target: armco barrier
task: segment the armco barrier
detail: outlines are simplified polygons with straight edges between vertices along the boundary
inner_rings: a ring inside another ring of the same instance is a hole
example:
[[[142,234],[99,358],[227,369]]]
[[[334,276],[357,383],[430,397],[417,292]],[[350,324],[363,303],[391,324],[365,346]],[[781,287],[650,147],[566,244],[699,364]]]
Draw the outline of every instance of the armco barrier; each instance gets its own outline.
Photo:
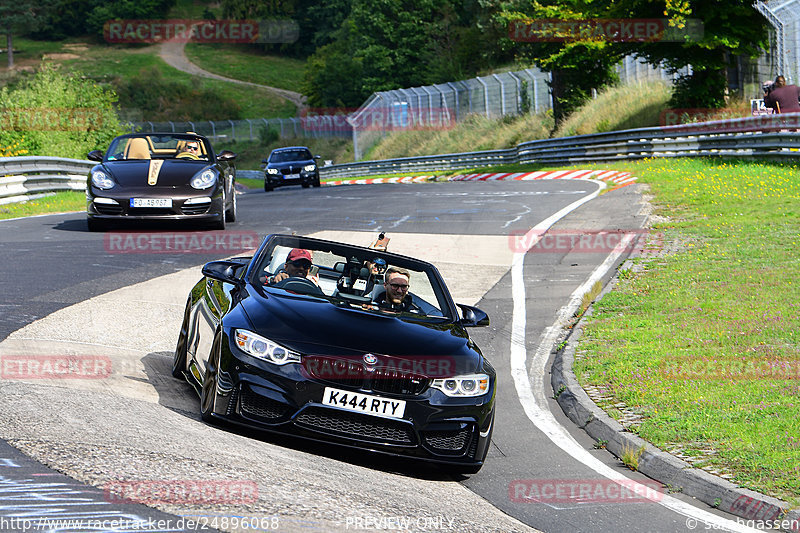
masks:
[[[779,115],[766,115],[672,126],[654,127],[525,142],[511,149],[482,151],[359,162],[321,167],[320,172],[322,178],[343,178],[368,175],[425,172],[448,172],[489,166],[521,163],[562,164],[617,161],[661,157],[796,158],[800,157],[800,113]],[[94,162],[50,157],[0,158],[0,190],[0,204],[29,199],[28,195],[59,190],[84,190],[86,174]],[[243,177],[263,177],[261,171],[239,171]]]
[[[4,204],[27,200],[52,192],[70,190],[85,191],[88,172],[97,163],[74,159],[40,156],[25,156],[21,157],[0,158],[0,204]]]
[[[375,174],[447,171],[516,163],[563,164],[641,159],[651,157],[711,157],[716,156],[746,158],[773,158],[800,157],[800,114],[768,115],[698,123],[627,130],[525,142],[512,149],[413,157],[335,165],[321,168],[321,175],[326,178],[337,178]]]

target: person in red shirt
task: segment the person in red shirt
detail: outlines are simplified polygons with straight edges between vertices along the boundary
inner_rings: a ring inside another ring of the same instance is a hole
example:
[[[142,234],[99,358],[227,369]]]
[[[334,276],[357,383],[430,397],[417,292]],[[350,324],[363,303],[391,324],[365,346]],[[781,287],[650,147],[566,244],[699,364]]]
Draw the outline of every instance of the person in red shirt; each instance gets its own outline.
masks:
[[[800,112],[800,88],[795,85],[787,85],[784,76],[777,76],[775,82],[772,86],[772,90],[765,95],[764,100],[766,106],[774,109],[778,113],[787,113]]]

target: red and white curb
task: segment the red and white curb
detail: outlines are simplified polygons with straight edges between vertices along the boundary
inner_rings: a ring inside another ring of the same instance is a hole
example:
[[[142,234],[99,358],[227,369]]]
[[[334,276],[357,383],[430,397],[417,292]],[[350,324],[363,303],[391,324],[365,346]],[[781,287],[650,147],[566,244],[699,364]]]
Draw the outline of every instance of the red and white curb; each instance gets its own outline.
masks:
[[[343,180],[329,181],[322,184],[328,186],[349,185],[361,185],[368,184],[391,183],[419,183],[433,181],[437,178],[435,175],[429,175],[427,176],[411,176],[401,177],[379,178],[372,178],[352,180]]]
[[[613,184],[618,188],[634,183],[638,179],[629,172],[606,170],[557,170],[555,171],[541,171],[517,173],[487,173],[465,174],[443,177],[438,177],[434,175],[360,179],[356,180],[341,180],[325,182],[326,186],[347,185],[357,185],[387,183],[419,183],[439,180],[446,181],[492,181],[515,180],[521,181],[538,180],[571,179],[594,179]]]

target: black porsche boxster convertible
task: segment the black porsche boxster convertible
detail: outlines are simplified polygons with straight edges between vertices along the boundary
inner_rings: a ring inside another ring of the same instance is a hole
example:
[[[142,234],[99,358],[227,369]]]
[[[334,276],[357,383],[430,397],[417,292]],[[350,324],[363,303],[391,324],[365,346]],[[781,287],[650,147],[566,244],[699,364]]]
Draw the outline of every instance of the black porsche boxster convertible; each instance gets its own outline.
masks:
[[[269,235],[253,257],[211,262],[202,267],[204,276],[194,287],[187,301],[174,359],[173,376],[186,379],[199,391],[201,416],[208,422],[223,420],[260,429],[445,464],[451,470],[472,474],[481,468],[490,443],[494,419],[496,372],[467,334],[467,327],[489,325],[488,315],[475,307],[454,303],[436,267],[426,262],[384,251],[300,236]],[[405,296],[394,306],[387,291]]]
[[[148,133],[123,135],[114,139],[105,153],[95,149],[87,155],[89,159],[100,163],[91,169],[87,182],[87,220],[90,231],[103,230],[110,221],[150,219],[163,220],[194,220],[216,229],[225,229],[226,222],[235,221],[237,213],[235,182],[234,152],[226,151],[216,154],[207,138],[193,133]]]

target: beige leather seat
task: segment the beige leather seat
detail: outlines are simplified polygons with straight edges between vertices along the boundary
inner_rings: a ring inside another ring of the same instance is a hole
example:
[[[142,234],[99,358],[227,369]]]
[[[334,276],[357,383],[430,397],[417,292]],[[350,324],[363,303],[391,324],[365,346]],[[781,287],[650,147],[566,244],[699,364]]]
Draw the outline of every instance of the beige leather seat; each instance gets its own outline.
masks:
[[[125,151],[125,159],[151,159],[149,147],[147,140],[144,138],[130,138]]]

